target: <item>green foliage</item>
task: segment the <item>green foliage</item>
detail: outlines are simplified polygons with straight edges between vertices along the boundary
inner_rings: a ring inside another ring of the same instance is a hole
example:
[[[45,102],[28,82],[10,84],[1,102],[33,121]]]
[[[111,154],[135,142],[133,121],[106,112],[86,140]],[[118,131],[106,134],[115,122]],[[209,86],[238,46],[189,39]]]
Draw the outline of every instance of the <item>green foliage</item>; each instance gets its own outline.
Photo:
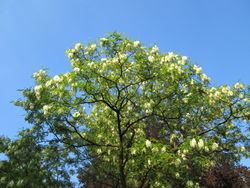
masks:
[[[66,51],[73,67],[73,71],[51,77],[43,70],[33,74],[37,84],[32,88],[23,90],[24,100],[16,101],[16,105],[23,107],[27,112],[26,120],[36,127],[40,127],[41,132],[50,134],[49,139],[53,138],[63,148],[74,157],[73,163],[81,169],[81,177],[87,184],[91,179],[104,184],[114,183],[109,186],[126,187],[145,187],[149,186],[158,187],[199,187],[198,183],[202,173],[215,164],[216,159],[224,158],[232,162],[238,162],[242,156],[249,156],[249,149],[246,144],[248,140],[246,132],[241,132],[250,120],[249,105],[250,100],[249,91],[243,84],[237,83],[233,87],[225,86],[211,87],[209,77],[202,73],[202,68],[191,63],[188,57],[171,52],[167,53],[160,52],[158,46],[148,47],[137,41],[132,41],[115,32],[104,38],[99,38],[99,42],[85,45],[78,43],[73,48]]]
[[[65,168],[64,162],[65,158],[62,158],[63,154],[62,152],[58,151],[60,147],[56,144],[54,144],[51,140],[49,144],[44,141],[40,140],[40,135],[36,134],[34,129],[24,130],[19,133],[19,138],[13,141],[4,137],[0,137],[0,152],[4,154],[7,159],[0,161],[0,171],[1,175],[0,182],[0,187],[24,187],[22,188],[31,187],[72,187],[73,185],[70,181],[70,177]]]

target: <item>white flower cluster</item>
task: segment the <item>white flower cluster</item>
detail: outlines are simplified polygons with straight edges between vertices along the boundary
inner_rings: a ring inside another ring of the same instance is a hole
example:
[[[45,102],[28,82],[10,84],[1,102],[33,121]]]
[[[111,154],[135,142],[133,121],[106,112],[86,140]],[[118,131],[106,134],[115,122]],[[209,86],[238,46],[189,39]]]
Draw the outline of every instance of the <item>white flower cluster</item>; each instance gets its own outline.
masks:
[[[242,146],[238,148],[240,152],[242,152],[246,151],[246,148],[243,146]]]
[[[159,51],[158,45],[157,47],[156,45],[152,47],[151,52],[153,54],[158,53],[156,52],[160,52]]]
[[[91,50],[95,50],[97,47],[98,46],[94,43],[90,45],[88,49]]]
[[[218,144],[217,143],[213,143],[211,147],[212,150],[216,150],[218,148]]]
[[[182,56],[181,59],[181,65],[183,65],[184,66],[187,62],[188,57],[186,56]]]
[[[95,49],[97,48],[97,45],[94,43],[88,46],[84,49],[84,54],[85,56],[93,54]]]
[[[140,43],[141,42],[137,40],[133,42],[133,46],[136,47],[138,47]]]
[[[74,49],[68,49],[70,50],[66,50],[66,54],[68,55],[68,58],[72,59],[74,57],[74,53],[77,51]]]
[[[46,71],[42,70],[38,70],[40,71],[33,73],[33,77],[37,79],[39,81],[41,81],[46,75]]]
[[[163,57],[162,56],[161,63],[163,63],[168,62],[173,60],[179,56],[176,54],[173,53],[175,52],[169,52],[168,54]]]
[[[209,150],[210,149],[206,146],[205,145],[204,141],[201,139],[198,140],[198,143],[195,138],[194,138],[190,140],[190,146],[194,148],[195,147],[197,147],[199,149],[204,149],[207,153]],[[215,150],[219,147],[218,144],[214,142],[210,147],[213,152]]]
[[[222,94],[221,92],[216,89],[217,88],[212,87],[208,92],[209,92],[208,97],[209,95],[209,103],[212,105],[216,104],[216,100],[219,100],[221,98]]]
[[[82,43],[76,43],[75,45],[75,49],[76,51],[80,51],[82,48]]]
[[[222,86],[221,92],[226,95],[229,96],[233,96],[233,92],[230,88],[229,86]]]
[[[193,68],[196,74],[201,74],[202,72],[202,68],[197,66],[198,65],[194,65]]]
[[[49,113],[49,109],[50,111],[51,107],[52,106],[46,105],[43,106],[43,111],[44,115],[48,115]]]
[[[76,67],[72,70],[75,72],[79,73],[80,72],[80,68]]]
[[[181,161],[178,157],[174,162],[174,165],[178,167],[181,163]]]
[[[236,89],[244,89],[244,85],[237,82],[233,87]]]
[[[196,139],[192,138],[194,139],[191,139],[190,144],[191,147],[196,147],[197,144]]]
[[[119,60],[122,62],[125,62],[127,60],[128,56],[127,54],[123,53],[122,53],[117,56],[119,56]]]
[[[36,94],[40,94],[40,92],[41,92],[43,88],[42,85],[38,85],[34,87],[34,90]]]
[[[155,57],[151,55],[149,56],[148,57],[149,62],[151,62],[151,63],[155,61]]]
[[[91,68],[95,68],[95,62],[91,61],[93,62],[88,62],[87,65]]]
[[[210,81],[211,79],[205,74],[201,74],[200,76],[202,81]]]
[[[193,181],[189,180],[188,180],[186,184],[188,187],[193,187],[194,185]]]
[[[100,45],[104,45],[107,40],[108,42],[108,39],[106,38],[100,38],[99,41],[100,41]]]
[[[190,140],[190,146],[194,148],[195,147],[197,147],[199,149],[203,149],[203,147],[206,151],[208,148],[203,146],[205,146],[203,139],[199,139],[198,142],[197,142],[195,138],[194,138]]]
[[[54,81],[56,82],[60,82],[64,79],[63,78],[57,75],[56,74],[53,78]]]
[[[151,141],[147,140],[146,141],[146,147],[150,148],[152,144],[151,145]]]
[[[189,188],[200,188],[199,183],[194,183],[193,181],[189,180],[186,182],[186,186]]]
[[[75,112],[72,116],[75,118],[79,118],[81,116],[80,112]]]

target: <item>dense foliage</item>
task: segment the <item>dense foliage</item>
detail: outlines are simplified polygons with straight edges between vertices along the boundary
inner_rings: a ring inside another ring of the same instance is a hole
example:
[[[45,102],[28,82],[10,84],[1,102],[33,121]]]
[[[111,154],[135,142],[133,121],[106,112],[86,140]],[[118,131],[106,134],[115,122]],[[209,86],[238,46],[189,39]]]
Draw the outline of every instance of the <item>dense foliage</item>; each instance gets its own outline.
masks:
[[[250,118],[249,105],[250,99],[248,87],[238,82],[231,87],[226,85],[214,87],[210,86],[210,78],[202,72],[202,68],[190,62],[188,57],[171,52],[167,53],[160,52],[157,46],[148,47],[137,41],[133,41],[115,32],[104,38],[100,38],[97,43],[86,44],[76,43],[75,47],[66,51],[70,60],[73,70],[53,77],[49,76],[45,70],[41,70],[33,75],[36,80],[36,86],[23,90],[24,99],[14,103],[27,111],[26,120],[32,124],[34,129],[42,134],[44,139],[51,140],[57,149],[63,150],[63,155],[67,160],[59,164],[60,168],[66,165],[70,165],[78,169],[80,182],[84,185],[96,183],[110,187],[199,187],[200,178],[210,168],[215,165],[217,160],[226,160],[232,163],[239,161],[242,156],[249,157],[248,136],[248,125]]]
[[[19,132],[19,138],[15,140],[11,140],[4,137],[0,137],[0,152],[5,155],[5,160],[0,160],[0,187],[21,187],[25,188],[30,187],[51,187],[52,185],[55,187],[72,187],[73,185],[70,181],[70,176],[68,172],[66,164],[63,160],[66,160],[64,148],[63,147],[63,151],[59,151],[60,147],[56,142],[50,141],[48,144],[39,133],[32,129],[27,129]]]
[[[209,170],[206,174],[204,174],[201,180],[201,183],[204,187],[209,188],[249,188],[250,186],[250,169],[246,167],[242,166],[234,166],[228,163],[222,162],[220,162],[210,169]]]

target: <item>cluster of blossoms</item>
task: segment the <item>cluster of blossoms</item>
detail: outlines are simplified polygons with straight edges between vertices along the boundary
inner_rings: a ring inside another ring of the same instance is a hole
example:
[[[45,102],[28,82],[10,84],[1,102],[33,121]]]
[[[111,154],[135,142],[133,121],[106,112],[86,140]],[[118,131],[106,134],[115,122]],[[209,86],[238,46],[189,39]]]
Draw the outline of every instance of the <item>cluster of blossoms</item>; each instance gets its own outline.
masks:
[[[244,89],[244,85],[237,82],[233,87],[236,89]]]
[[[207,146],[205,144],[203,140],[204,139],[200,139],[199,138],[198,143],[195,138],[194,138],[190,140],[190,146],[193,148],[197,147],[199,149],[203,149],[207,152],[211,149],[213,151],[217,149],[218,149],[218,144],[214,142],[211,146],[210,144],[210,148]]]
[[[40,71],[34,73],[33,76],[38,82],[44,81],[42,80],[45,79],[46,77],[46,71],[42,70],[38,70]]]

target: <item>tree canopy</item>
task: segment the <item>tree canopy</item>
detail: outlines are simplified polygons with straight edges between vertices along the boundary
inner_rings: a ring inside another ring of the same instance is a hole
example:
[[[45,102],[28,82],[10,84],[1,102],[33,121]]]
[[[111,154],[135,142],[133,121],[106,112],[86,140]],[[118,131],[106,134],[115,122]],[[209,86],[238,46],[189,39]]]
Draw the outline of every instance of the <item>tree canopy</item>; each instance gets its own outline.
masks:
[[[35,86],[22,90],[23,98],[14,103],[27,111],[25,119],[32,124],[32,130],[41,134],[43,141],[48,140],[48,145],[42,144],[38,147],[50,147],[54,144],[56,153],[49,150],[53,157],[65,158],[58,163],[60,168],[67,166],[72,166],[72,173],[79,173],[79,178],[83,186],[90,187],[93,182],[106,187],[199,187],[199,183],[203,174],[216,164],[217,160],[224,160],[232,164],[236,163],[243,157],[249,157],[248,135],[250,115],[249,106],[250,100],[249,87],[241,83],[237,83],[231,87],[226,85],[218,86],[211,86],[209,77],[203,73],[202,68],[196,64],[191,63],[190,58],[173,52],[160,52],[158,45],[147,46],[136,40],[132,40],[115,31],[104,38],[99,38],[96,42],[88,44],[76,43],[74,47],[66,51],[72,66],[72,71],[50,77],[45,69],[32,74],[36,81]],[[35,149],[37,153],[41,153],[39,149]],[[37,160],[32,157],[31,161]]]

